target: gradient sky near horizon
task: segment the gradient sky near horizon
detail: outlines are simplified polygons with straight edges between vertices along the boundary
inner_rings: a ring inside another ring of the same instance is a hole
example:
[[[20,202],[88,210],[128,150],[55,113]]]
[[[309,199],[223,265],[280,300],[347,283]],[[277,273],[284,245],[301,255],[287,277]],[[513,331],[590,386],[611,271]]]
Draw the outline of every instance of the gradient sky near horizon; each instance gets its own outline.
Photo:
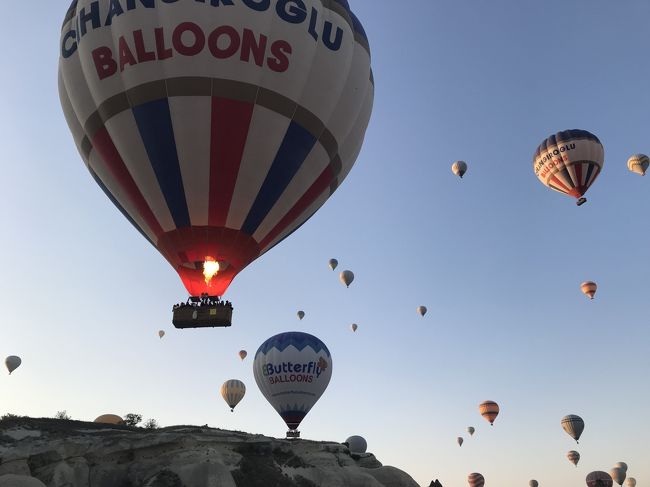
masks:
[[[649,180],[627,172],[626,159],[635,152],[650,153],[648,28],[650,4],[647,0],[490,0],[349,0],[370,37],[376,90],[374,111],[361,155],[345,183],[305,226],[239,274],[226,296],[236,307],[231,329],[177,330],[171,326],[171,305],[187,297],[177,274],[115,209],[89,175],[77,153],[60,109],[56,81],[60,24],[69,2],[57,1],[12,3],[4,18],[0,124],[3,141],[0,204],[2,275],[0,282],[0,356],[21,355],[24,364],[12,376],[0,375],[0,412],[49,417],[64,409],[75,419],[91,420],[100,414],[138,412],[164,425],[199,424],[282,437],[287,427],[256,388],[251,368],[253,351],[267,338],[282,331],[303,330],[321,337],[333,354],[333,377],[328,389],[300,427],[305,439],[343,441],[352,434],[362,434],[379,460],[407,471],[423,487],[437,477],[445,487],[465,487],[468,473],[482,472],[487,486],[518,487],[536,478],[542,486],[581,486],[588,471],[610,469],[616,461],[626,461],[639,487],[650,486],[648,405],[650,365],[648,227]],[[550,134],[571,127],[595,132],[605,147],[605,167],[583,206],[542,186],[532,172],[532,156],[538,144]],[[248,385],[247,396],[232,415],[218,393],[221,383],[237,377]],[[580,414],[587,424],[579,446],[559,426],[565,414]],[[331,256],[356,273],[356,281],[346,290],[326,265]],[[478,414],[478,404],[487,398],[499,402],[502,412],[492,428]],[[467,160],[470,171],[462,181],[452,175],[450,165],[456,159]],[[600,285],[594,302],[583,297],[578,286],[587,279]],[[572,448],[583,456],[577,469],[564,456]],[[251,355],[242,363],[236,354],[243,347]],[[429,308],[425,319],[416,314],[418,304]],[[478,430],[472,439],[464,431],[471,424]],[[307,312],[303,322],[295,318],[298,308]],[[456,445],[456,436],[467,437],[462,449]],[[352,322],[360,324],[356,335],[348,329]]]

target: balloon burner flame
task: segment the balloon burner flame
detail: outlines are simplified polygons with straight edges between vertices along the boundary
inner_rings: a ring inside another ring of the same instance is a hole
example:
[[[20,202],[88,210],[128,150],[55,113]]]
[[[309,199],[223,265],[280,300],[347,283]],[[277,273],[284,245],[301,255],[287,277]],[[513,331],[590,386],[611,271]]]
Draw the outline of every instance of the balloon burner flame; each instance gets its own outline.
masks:
[[[204,274],[206,284],[209,285],[212,279],[218,272],[220,268],[219,262],[218,262],[211,257],[207,257],[203,264],[203,276]]]

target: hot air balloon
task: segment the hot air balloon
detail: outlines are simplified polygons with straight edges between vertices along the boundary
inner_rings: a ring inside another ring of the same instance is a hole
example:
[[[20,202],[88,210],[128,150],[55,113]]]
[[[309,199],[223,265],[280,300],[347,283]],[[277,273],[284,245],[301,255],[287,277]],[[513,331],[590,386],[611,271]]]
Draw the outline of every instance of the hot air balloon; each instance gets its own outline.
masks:
[[[426,307],[427,306],[418,306],[417,311],[421,316],[424,316],[427,312],[428,311]]]
[[[355,453],[360,454],[366,453],[367,449],[367,444],[366,440],[362,437],[357,435],[354,435],[347,438],[345,442],[349,445],[348,448],[351,453]]]
[[[626,478],[626,471],[619,467],[615,467],[610,470],[610,477],[611,475],[613,481],[620,486],[622,486]]]
[[[457,441],[458,445],[462,447],[462,445],[464,441],[465,440],[461,437],[457,437]]]
[[[493,401],[485,401],[479,405],[479,410],[481,415],[492,425],[499,413],[499,407],[497,403]]]
[[[617,462],[614,466],[615,468],[619,468],[623,470],[625,472],[627,472],[628,468],[628,465],[624,462]]]
[[[358,325],[355,323],[353,323],[350,327],[353,332],[356,332],[358,328]]]
[[[554,190],[578,198],[577,203],[578,207],[587,201],[583,196],[601,172],[604,162],[604,149],[598,138],[586,130],[566,130],[552,135],[542,142],[535,152],[533,166],[535,174],[544,185]]]
[[[480,473],[471,473],[468,477],[468,483],[470,487],[483,487],[485,483],[485,479],[484,478]]]
[[[21,365],[22,361],[20,357],[16,356],[8,356],[5,360],[5,365],[9,372],[9,375]]]
[[[297,2],[129,1],[126,10],[123,2],[104,0],[76,0],[67,11],[61,33],[58,81],[61,105],[81,157],[94,180],[129,221],[174,267],[190,296],[223,296],[236,274],[296,230],[320,208],[347,176],[359,153],[373,106],[374,81],[370,65],[370,48],[364,29],[345,1],[305,0]],[[212,307],[207,314],[199,312],[195,321],[183,306],[174,310],[176,327],[229,326],[230,316],[226,309]]]
[[[597,284],[594,282],[590,281],[586,281],[581,284],[581,290],[585,295],[591,299],[593,299],[597,289]]]
[[[253,367],[255,379],[260,390],[267,400],[280,415],[288,427],[287,438],[299,438],[298,426],[324,392],[332,376],[332,360],[331,355],[325,344],[316,337],[306,333],[296,332],[287,332],[270,337],[260,346],[255,355]]]
[[[159,338],[163,338],[165,334],[165,331],[163,330],[159,330],[158,333]]]
[[[329,266],[332,271],[334,271],[338,265],[338,260],[333,258],[329,260]]]
[[[467,166],[466,162],[462,161],[457,161],[453,163],[451,168],[453,173],[457,176],[461,178],[463,178],[464,173],[465,174],[467,170]]]
[[[475,428],[471,426],[467,428],[467,432],[471,435],[469,436],[473,436],[474,432],[475,432]]]
[[[346,270],[345,270],[340,273],[339,277],[341,282],[347,287],[349,287],[351,283],[352,283],[354,279],[354,275],[352,271]]]
[[[247,357],[247,351],[245,350],[240,350],[238,353],[239,356],[242,361]]]
[[[305,314],[305,312],[301,310],[297,312],[297,315],[300,321],[301,320],[304,318]]]
[[[644,176],[650,164],[650,159],[647,155],[643,154],[635,154],[628,159],[627,164],[628,170],[634,173]]]
[[[105,414],[101,415],[94,420],[95,423],[109,424],[114,425],[124,425],[124,419],[118,415],[112,414]]]
[[[538,487],[539,485],[538,481],[536,480],[530,480],[529,483],[529,487]]]
[[[588,474],[586,478],[586,483],[588,487],[613,487],[613,481],[611,477],[608,473],[600,471],[595,471]]]
[[[626,479],[625,485],[628,487],[636,487],[636,485],[637,483],[635,478],[631,477],[630,477]]]
[[[231,409],[231,412],[234,412],[234,409],[237,405],[243,398],[245,396],[246,390],[245,384],[239,380],[235,379],[231,379],[223,383],[220,389],[220,394]]]
[[[583,419],[576,415],[568,415],[561,419],[561,424],[564,431],[572,437],[577,443],[584,429],[585,425]]]
[[[566,456],[567,456],[568,460],[574,464],[577,468],[580,458],[580,456],[579,452],[573,450],[568,452]]]

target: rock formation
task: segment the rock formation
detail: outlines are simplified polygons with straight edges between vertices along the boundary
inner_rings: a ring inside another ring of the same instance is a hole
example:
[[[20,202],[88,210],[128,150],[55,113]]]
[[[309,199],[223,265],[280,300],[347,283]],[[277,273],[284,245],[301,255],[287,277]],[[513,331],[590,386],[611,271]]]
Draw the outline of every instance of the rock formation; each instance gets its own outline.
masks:
[[[291,441],[204,427],[180,426],[151,430],[122,426],[49,419],[12,418],[0,422],[0,482],[9,475],[33,477],[48,487],[419,487],[409,475],[393,467],[384,466],[371,454],[352,454],[343,444],[300,440]],[[42,485],[36,481],[21,480],[25,486]]]

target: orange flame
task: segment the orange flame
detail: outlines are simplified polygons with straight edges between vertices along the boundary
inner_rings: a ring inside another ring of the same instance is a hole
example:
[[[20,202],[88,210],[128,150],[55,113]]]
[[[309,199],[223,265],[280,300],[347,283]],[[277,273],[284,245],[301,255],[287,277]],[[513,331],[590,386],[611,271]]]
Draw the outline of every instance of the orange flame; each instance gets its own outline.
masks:
[[[209,285],[213,277],[217,274],[220,269],[219,263],[214,258],[207,256],[204,262],[203,267],[203,276],[204,274],[206,284]]]

